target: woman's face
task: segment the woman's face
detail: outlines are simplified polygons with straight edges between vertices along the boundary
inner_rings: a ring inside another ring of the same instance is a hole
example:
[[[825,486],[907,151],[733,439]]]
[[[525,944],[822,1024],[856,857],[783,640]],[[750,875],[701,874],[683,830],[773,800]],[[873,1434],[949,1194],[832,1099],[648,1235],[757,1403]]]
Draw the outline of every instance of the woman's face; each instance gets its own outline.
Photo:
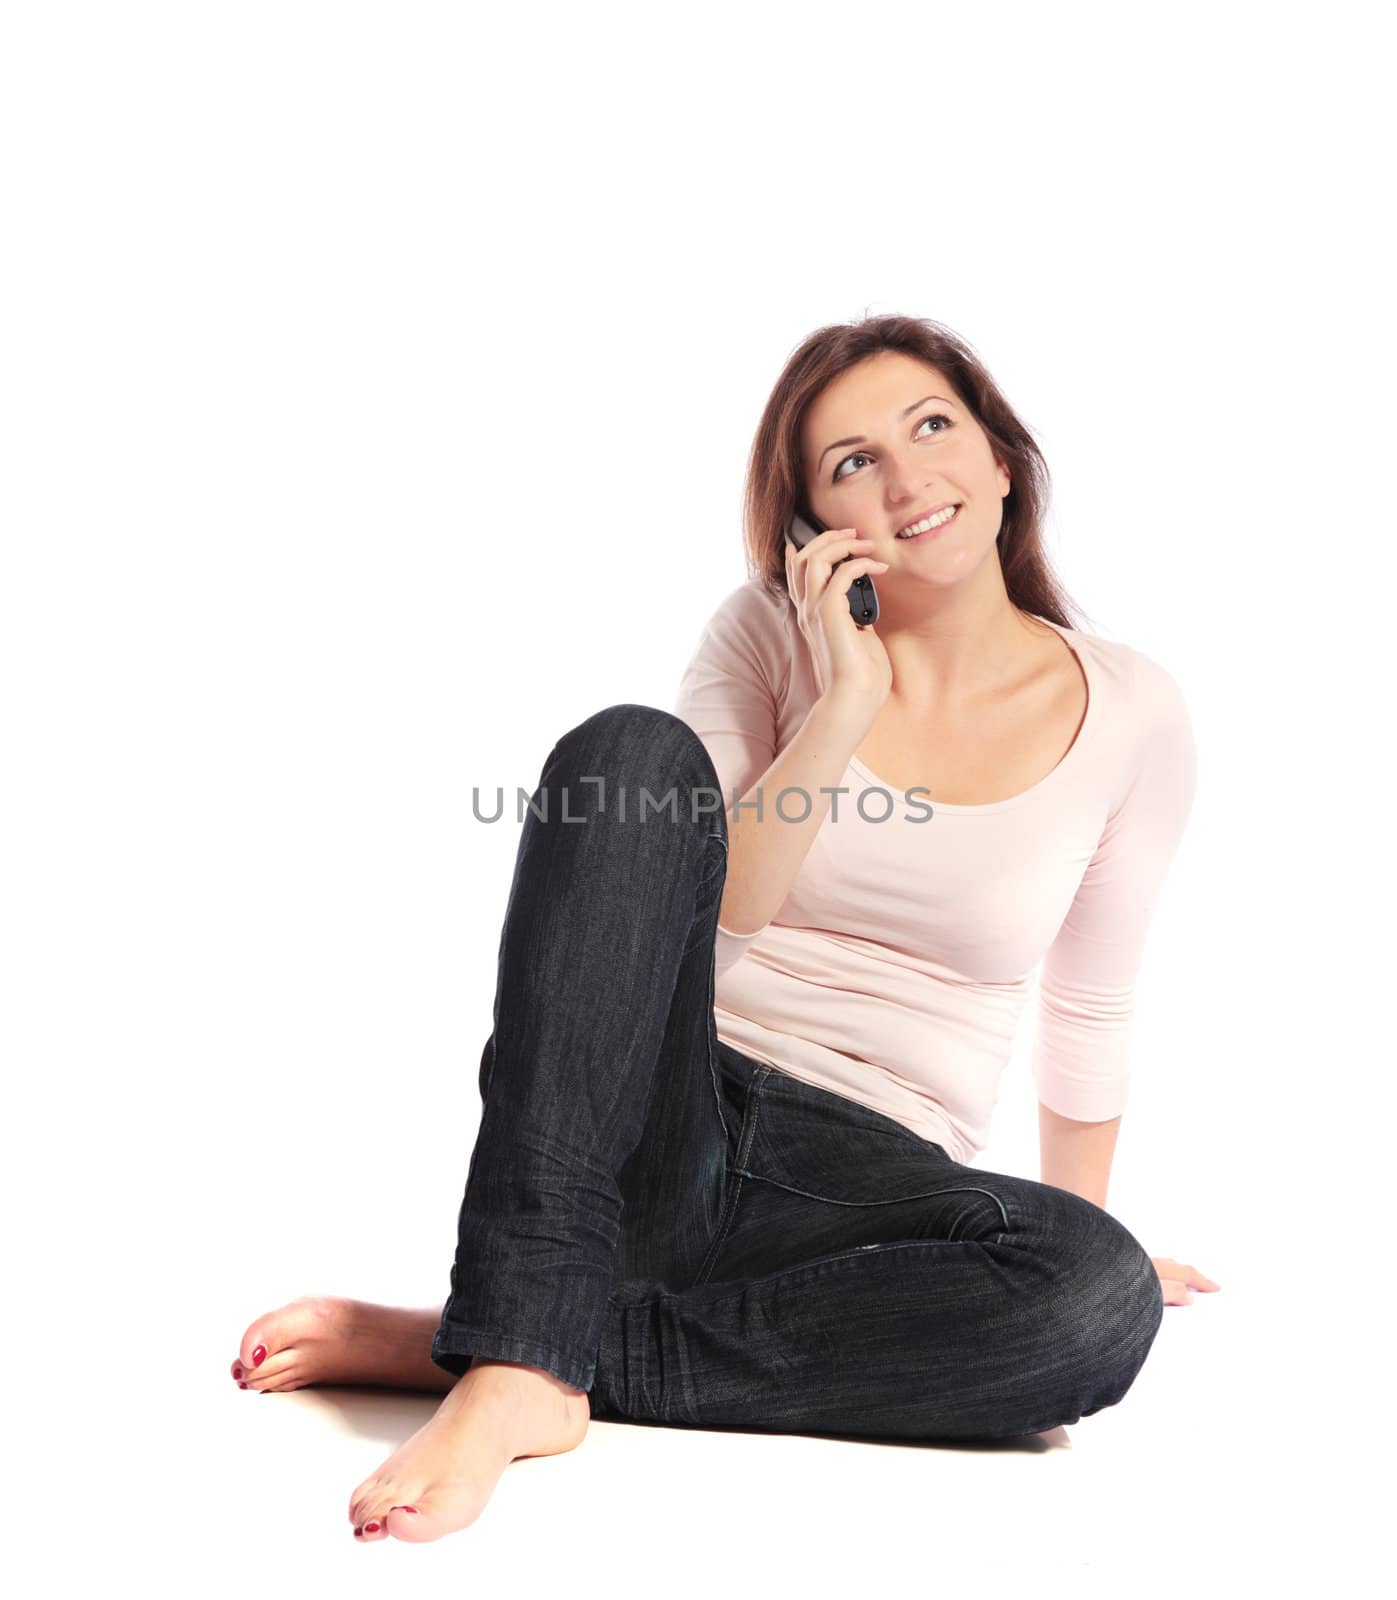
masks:
[[[985,433],[940,370],[901,352],[884,351],[859,363],[826,386],[805,413],[801,442],[807,498],[816,517],[828,528],[852,528],[876,545],[870,553],[890,566],[876,576],[879,584],[899,576],[936,582],[962,578],[992,551],[1002,523],[1002,502],[1010,487],[1009,473],[997,462]],[[897,537],[900,531],[946,505],[960,506],[951,522],[908,541]]]

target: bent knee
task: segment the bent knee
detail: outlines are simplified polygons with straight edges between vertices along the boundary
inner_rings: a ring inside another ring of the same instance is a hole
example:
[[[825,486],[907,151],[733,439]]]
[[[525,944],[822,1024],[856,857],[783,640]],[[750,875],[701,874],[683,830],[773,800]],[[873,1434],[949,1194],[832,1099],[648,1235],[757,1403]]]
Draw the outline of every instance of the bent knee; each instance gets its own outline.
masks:
[[[625,739],[633,740],[674,735],[680,730],[692,737],[697,737],[678,716],[666,709],[641,703],[623,702],[608,705],[592,713],[565,733],[563,740],[571,741],[600,738],[604,740]]]
[[[1077,1247],[1070,1260],[1067,1277],[1072,1316],[1082,1339],[1097,1350],[1101,1359],[1136,1368],[1142,1363],[1162,1320],[1163,1302],[1160,1280],[1146,1251],[1125,1226],[1099,1208],[1093,1207],[1094,1216],[1076,1237]]]
[[[1064,1314],[1081,1325],[1083,1333],[1109,1344],[1114,1341],[1148,1345],[1158,1327],[1163,1307],[1159,1278],[1144,1247],[1118,1219],[1088,1200],[1069,1192],[1055,1189],[1044,1217],[1043,1247],[1050,1265],[1056,1299],[1060,1295]]]
[[[680,717],[664,708],[624,701],[603,707],[568,730],[556,745],[550,762],[561,761],[582,776],[606,777],[650,786],[675,784],[710,787],[720,795],[719,780],[708,751],[697,733]]]

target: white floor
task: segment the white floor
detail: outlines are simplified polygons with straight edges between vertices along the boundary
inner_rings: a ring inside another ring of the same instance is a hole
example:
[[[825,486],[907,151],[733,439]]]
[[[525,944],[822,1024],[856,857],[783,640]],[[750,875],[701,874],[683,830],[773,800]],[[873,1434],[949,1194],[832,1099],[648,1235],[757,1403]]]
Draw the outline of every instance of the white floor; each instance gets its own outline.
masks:
[[[251,1295],[248,1261],[236,1258],[241,1284],[186,1303],[183,1324],[108,1327],[91,1375],[69,1375],[70,1403],[59,1405],[48,1388],[28,1397],[58,1431],[74,1472],[11,1495],[16,1556],[49,1576],[13,1593],[106,1593],[114,1583],[144,1594],[289,1595],[535,1594],[686,1595],[934,1594],[950,1578],[977,1595],[1229,1594],[1246,1579],[1348,1578],[1342,1593],[1375,1594],[1386,1497],[1363,1465],[1364,1386],[1353,1367],[1333,1365],[1323,1390],[1283,1385],[1281,1368],[1310,1336],[1337,1353],[1344,1344],[1298,1305],[1212,1261],[1225,1292],[1168,1309],[1153,1353],[1125,1402],[1067,1429],[1004,1447],[917,1445],[595,1423],[575,1453],[512,1464],[475,1526],[427,1547],[355,1542],[345,1513],[350,1490],[434,1411],[433,1397],[362,1390],[310,1390],[267,1398],[239,1390],[225,1374],[242,1322],[216,1305]],[[35,1495],[55,1516],[43,1540],[29,1511]],[[144,1348],[144,1358],[122,1363],[120,1349]]]
[[[45,1135],[9,1208],[11,1271],[24,1287],[4,1320],[11,1594],[103,1596],[118,1587],[151,1596],[451,1595],[646,1596],[938,1595],[953,1580],[960,1595],[1227,1595],[1258,1577],[1288,1593],[1318,1581],[1347,1598],[1386,1592],[1391,1492],[1390,1261],[1374,1199],[1384,1137],[1376,1124],[1336,1160],[1316,1152],[1305,1107],[1293,1098],[1250,1101],[1244,1118],[1216,1093],[1208,1122],[1176,1084],[1146,1080],[1123,1132],[1108,1206],[1154,1254],[1190,1260],[1223,1288],[1165,1310],[1157,1342],[1122,1403],[1030,1442],[978,1448],[594,1423],[576,1452],[511,1464],[476,1525],[428,1546],[355,1542],[346,1513],[351,1491],[434,1412],[435,1396],[322,1388],[266,1397],[237,1389],[228,1371],[247,1323],[302,1293],[339,1293],[411,1307],[442,1303],[476,1113],[469,1084],[428,1115],[419,1095],[386,1094],[380,1106],[327,1097],[290,1072],[187,1101],[169,1082],[157,1095],[112,1084],[112,1115],[66,1109],[13,1122]],[[1009,1093],[984,1168],[1033,1174],[1031,1097]]]

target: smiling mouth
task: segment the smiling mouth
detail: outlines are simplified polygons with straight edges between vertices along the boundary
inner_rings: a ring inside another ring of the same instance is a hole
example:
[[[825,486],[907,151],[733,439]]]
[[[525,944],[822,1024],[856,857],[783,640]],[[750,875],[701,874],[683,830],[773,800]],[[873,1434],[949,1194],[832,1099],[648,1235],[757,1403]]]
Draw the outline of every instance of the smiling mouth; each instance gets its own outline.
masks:
[[[957,521],[962,502],[956,504],[948,516],[944,510],[911,526],[909,530],[899,533],[894,537],[900,542],[916,542],[933,538]]]

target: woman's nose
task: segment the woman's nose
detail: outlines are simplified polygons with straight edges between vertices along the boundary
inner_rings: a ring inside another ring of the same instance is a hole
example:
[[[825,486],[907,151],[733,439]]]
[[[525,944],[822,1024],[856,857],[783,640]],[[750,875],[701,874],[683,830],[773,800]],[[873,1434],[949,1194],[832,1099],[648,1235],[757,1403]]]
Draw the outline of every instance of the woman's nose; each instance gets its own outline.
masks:
[[[892,452],[885,457],[883,478],[889,510],[895,510],[904,506],[915,506],[924,500],[927,486],[922,476],[926,465],[925,460],[919,463],[914,459],[904,459]]]
[[[889,478],[886,508],[890,517],[894,518],[902,512],[912,512],[925,505],[931,504],[934,498],[929,487],[919,479],[910,475],[900,478],[894,475]]]

